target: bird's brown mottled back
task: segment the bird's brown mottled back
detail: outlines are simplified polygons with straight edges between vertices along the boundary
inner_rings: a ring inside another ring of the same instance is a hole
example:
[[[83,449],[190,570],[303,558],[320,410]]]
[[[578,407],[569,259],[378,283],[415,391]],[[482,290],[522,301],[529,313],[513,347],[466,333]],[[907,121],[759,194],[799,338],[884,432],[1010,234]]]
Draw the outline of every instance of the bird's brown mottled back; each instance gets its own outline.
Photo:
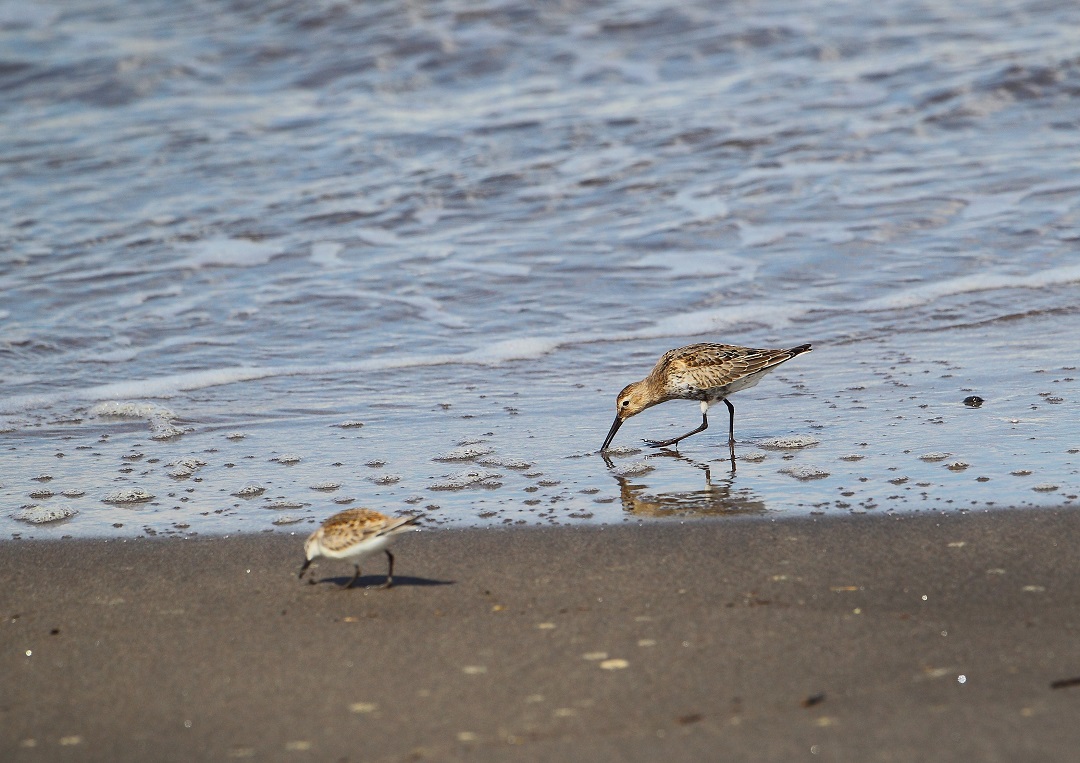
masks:
[[[789,349],[764,349],[744,348],[731,345],[710,343],[699,343],[675,349],[664,354],[650,374],[650,387],[662,391],[665,396],[678,394],[689,388],[702,391],[724,388],[740,380],[780,364],[811,348],[808,344]]]
[[[811,349],[810,343],[787,349],[757,349],[717,343],[697,343],[668,351],[662,355],[648,376],[625,387],[616,398],[616,416],[600,450],[605,451],[624,421],[650,407],[674,399],[696,400],[701,403],[702,423],[698,428],[681,436],[660,441],[645,440],[650,447],[667,447],[708,428],[707,413],[708,406],[723,401],[729,410],[729,448],[733,471],[735,467],[734,438],[734,408],[728,399],[731,394],[754,386],[771,370],[782,363]]]
[[[357,508],[342,511],[329,518],[315,533],[319,535],[321,546],[330,551],[338,551],[366,537],[392,534],[399,531],[407,525],[415,523],[416,517],[393,518],[371,509]]]

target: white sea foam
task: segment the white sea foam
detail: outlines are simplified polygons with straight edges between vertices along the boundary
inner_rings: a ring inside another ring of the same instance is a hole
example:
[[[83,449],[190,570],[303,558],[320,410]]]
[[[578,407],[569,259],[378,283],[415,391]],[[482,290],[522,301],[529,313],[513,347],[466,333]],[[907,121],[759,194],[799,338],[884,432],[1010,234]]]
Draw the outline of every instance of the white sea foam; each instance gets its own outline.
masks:
[[[762,440],[757,443],[760,447],[768,449],[799,449],[809,447],[820,443],[819,439],[810,435],[792,435],[769,438]]]
[[[458,356],[441,356],[442,362],[461,362],[488,365],[514,360],[534,359],[553,352],[567,342],[551,337],[524,337],[505,340],[483,345],[476,349]]]
[[[298,509],[303,508],[306,504],[299,502],[283,499],[272,501],[262,506],[264,509],[273,510],[279,510]]]
[[[136,488],[131,488],[112,491],[101,499],[103,502],[117,504],[124,504],[144,502],[152,500],[155,496],[147,491]]]
[[[528,469],[532,467],[531,463],[521,459],[491,455],[478,459],[477,463],[483,466],[500,467],[519,470]]]
[[[169,420],[177,418],[176,414],[169,409],[154,403],[144,402],[123,402],[115,400],[109,400],[96,404],[88,411],[91,416],[103,416],[125,418],[146,419],[159,418]]]
[[[783,327],[812,310],[813,305],[795,304],[785,304],[773,302],[755,302],[725,307],[697,310],[661,318],[651,326],[626,334],[626,339],[640,339],[663,338],[716,333],[722,330],[741,324],[760,324],[773,328]]]
[[[66,504],[51,503],[47,505],[36,504],[20,507],[10,516],[17,520],[34,524],[45,524],[69,518],[78,514],[78,510]]]
[[[471,487],[485,487],[492,488],[501,486],[499,479],[502,475],[497,472],[481,469],[472,469],[447,475],[444,479],[435,481],[430,485],[429,490],[446,491],[459,490]]]
[[[208,239],[188,245],[180,250],[186,254],[172,266],[198,268],[214,266],[223,267],[249,267],[263,265],[283,252],[282,244],[271,241],[261,241],[257,242],[245,239],[235,239],[220,237]]]
[[[643,475],[653,471],[655,467],[644,459],[621,465],[614,470],[615,474],[621,477],[634,477]]]
[[[924,305],[945,297],[974,292],[1019,288],[1038,288],[1080,282],[1080,264],[1073,264],[1022,275],[1003,273],[984,273],[957,277],[906,289],[877,298],[864,301],[853,306],[858,310],[876,311],[909,308]]]
[[[344,264],[339,254],[345,249],[342,244],[335,242],[317,242],[312,245],[310,258],[312,262],[323,267],[332,268]]]
[[[295,524],[303,521],[304,517],[288,514],[275,518],[272,522],[273,525],[280,526]]]
[[[780,473],[786,474],[802,481],[809,481],[826,478],[830,476],[829,472],[813,465],[795,465],[787,467],[781,468]]]
[[[252,498],[261,495],[266,491],[265,487],[258,485],[247,485],[232,493],[231,495],[244,498]]]
[[[432,460],[437,461],[449,462],[462,461],[469,461],[494,452],[493,448],[485,446],[469,445],[455,448],[446,453],[434,456]]]
[[[171,477],[177,479],[183,479],[189,477],[202,467],[207,465],[207,461],[189,455],[169,464],[166,473]]]

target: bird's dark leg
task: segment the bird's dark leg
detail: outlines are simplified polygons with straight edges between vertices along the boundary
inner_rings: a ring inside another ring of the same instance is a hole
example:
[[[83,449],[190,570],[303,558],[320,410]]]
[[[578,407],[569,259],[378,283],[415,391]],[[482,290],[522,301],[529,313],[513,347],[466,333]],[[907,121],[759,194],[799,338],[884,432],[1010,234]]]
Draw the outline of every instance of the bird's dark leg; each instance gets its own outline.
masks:
[[[690,436],[705,430],[708,426],[707,417],[707,412],[702,412],[702,424],[697,428],[678,437],[669,440],[659,441],[644,440],[645,444],[650,447],[667,447],[673,445]]]
[[[382,585],[377,587],[383,589],[392,587],[393,583],[393,577],[394,557],[388,549],[384,549],[388,559],[388,571],[386,581]]]
[[[732,471],[736,471],[735,450],[734,427],[734,408],[730,401],[724,398],[724,402],[729,410],[729,445]]]
[[[344,588],[348,589],[352,588],[361,575],[361,570],[360,565],[358,562],[355,566],[355,573],[353,577],[344,587]]]
[[[308,559],[304,561],[304,562],[298,574],[298,578],[302,579],[304,574],[310,566],[312,560]]]

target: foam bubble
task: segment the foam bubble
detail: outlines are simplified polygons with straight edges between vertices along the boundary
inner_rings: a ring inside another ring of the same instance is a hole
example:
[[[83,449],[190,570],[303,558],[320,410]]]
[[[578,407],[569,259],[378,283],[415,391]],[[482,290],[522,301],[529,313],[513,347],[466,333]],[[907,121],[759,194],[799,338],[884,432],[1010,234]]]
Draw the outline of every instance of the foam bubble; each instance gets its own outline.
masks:
[[[123,402],[111,400],[95,404],[88,413],[93,416],[143,419],[147,420],[155,418],[170,420],[177,418],[176,414],[169,409],[154,403],[146,402]]]
[[[448,452],[434,457],[432,460],[444,462],[469,461],[494,452],[493,448],[483,446],[469,445],[455,448]]]
[[[101,499],[107,503],[123,504],[143,502],[151,500],[156,496],[141,489],[133,488],[131,489],[123,489],[111,492]]]
[[[66,504],[50,504],[46,506],[35,504],[21,507],[11,515],[15,520],[36,524],[42,524],[54,522],[69,518],[78,514],[78,510]]]
[[[303,508],[305,504],[300,502],[285,500],[277,500],[266,504],[264,508],[272,510],[277,510],[296,509]]]
[[[641,453],[642,449],[638,447],[626,445],[620,445],[608,449],[604,452],[609,456],[626,456]],[[591,453],[584,453],[583,455],[591,455]]]
[[[193,474],[200,468],[207,465],[207,462],[196,457],[189,456],[177,460],[169,464],[166,473],[171,477],[177,479],[183,479],[189,477]]]
[[[621,466],[615,470],[615,474],[622,477],[630,477],[643,475],[652,471],[656,468],[649,463],[643,460],[638,460]]]
[[[260,495],[267,491],[265,487],[257,485],[247,485],[232,493],[233,497],[252,498]]]
[[[448,475],[442,480],[432,483],[429,489],[442,491],[457,490],[473,487],[486,487],[491,488],[500,487],[501,483],[497,481],[502,475],[494,471],[479,469],[474,469]]]
[[[786,474],[799,480],[806,481],[821,479],[828,477],[830,473],[818,467],[811,465],[795,465],[779,469],[780,473]]]
[[[521,459],[504,457],[494,455],[479,459],[477,463],[483,466],[500,467],[518,470],[522,470],[531,468],[532,464]]]
[[[758,442],[759,447],[769,449],[800,449],[819,444],[820,440],[810,435],[791,435],[764,439]]]

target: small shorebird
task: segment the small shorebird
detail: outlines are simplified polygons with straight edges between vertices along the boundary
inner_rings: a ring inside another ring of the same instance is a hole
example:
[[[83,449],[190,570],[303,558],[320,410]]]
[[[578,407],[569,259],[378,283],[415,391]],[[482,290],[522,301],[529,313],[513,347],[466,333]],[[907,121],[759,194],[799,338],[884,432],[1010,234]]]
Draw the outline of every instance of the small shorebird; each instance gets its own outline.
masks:
[[[700,400],[702,422],[699,427],[678,437],[661,441],[644,440],[649,447],[664,447],[674,445],[688,437],[708,428],[707,411],[711,404],[722,400],[729,410],[729,445],[733,470],[735,466],[734,408],[728,399],[729,395],[757,384],[762,377],[784,362],[811,349],[810,343],[787,349],[755,349],[715,343],[699,343],[671,350],[664,354],[647,377],[624,388],[618,395],[616,417],[600,451],[604,452],[625,420],[654,405],[675,399]]]
[[[394,557],[387,547],[393,535],[406,531],[416,522],[416,517],[391,517],[369,509],[355,508],[337,513],[325,521],[322,526],[308,537],[304,545],[306,558],[298,574],[301,579],[313,560],[320,556],[331,559],[345,559],[355,564],[355,575],[344,588],[351,588],[360,576],[360,559],[380,550],[385,551],[389,564],[386,581],[380,588],[391,587],[393,580]]]

